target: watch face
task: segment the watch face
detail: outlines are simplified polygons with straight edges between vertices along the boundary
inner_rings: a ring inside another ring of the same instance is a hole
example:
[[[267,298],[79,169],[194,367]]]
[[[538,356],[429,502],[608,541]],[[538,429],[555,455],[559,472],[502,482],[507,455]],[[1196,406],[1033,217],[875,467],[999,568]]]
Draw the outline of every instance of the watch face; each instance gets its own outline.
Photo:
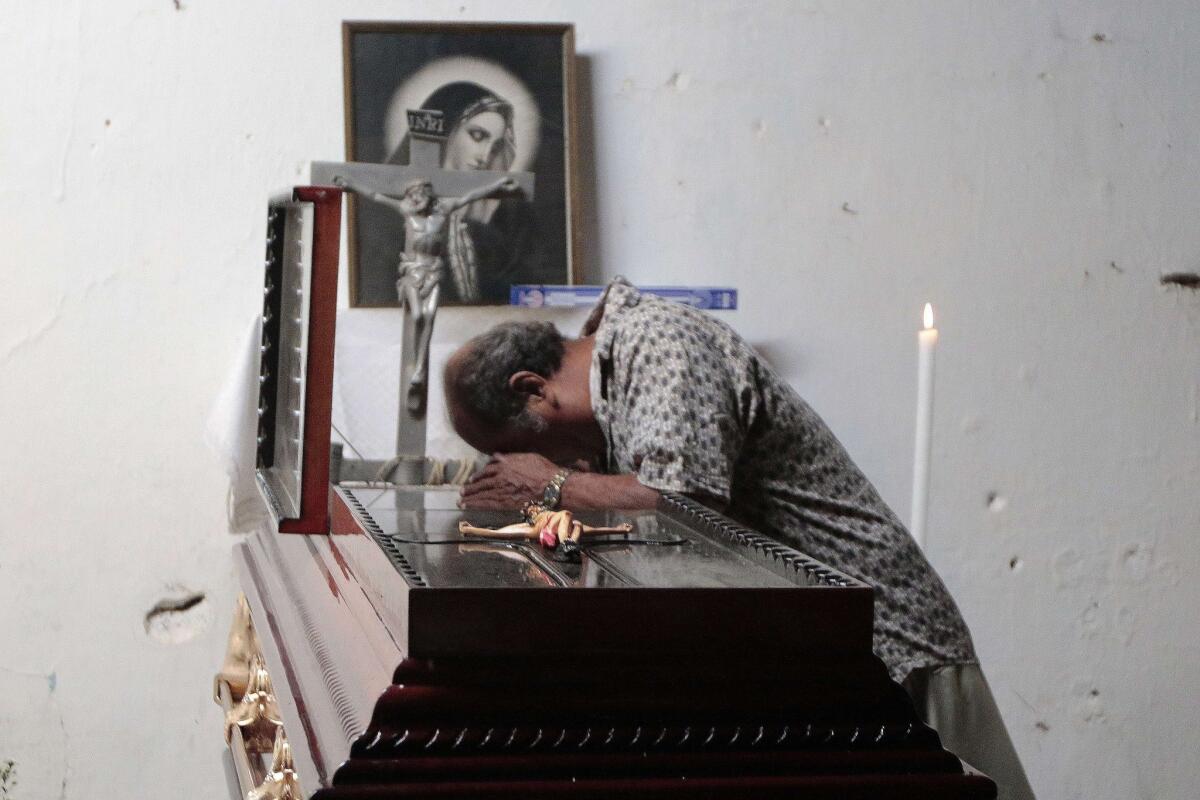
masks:
[[[545,487],[543,493],[543,504],[552,510],[556,510],[561,500],[562,488],[570,471],[564,471],[557,474]]]

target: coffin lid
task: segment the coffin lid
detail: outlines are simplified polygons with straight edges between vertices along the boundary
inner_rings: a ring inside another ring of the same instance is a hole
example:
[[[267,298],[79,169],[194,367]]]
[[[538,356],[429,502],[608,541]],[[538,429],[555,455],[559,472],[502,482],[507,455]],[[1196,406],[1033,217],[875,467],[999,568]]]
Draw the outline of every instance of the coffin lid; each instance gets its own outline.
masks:
[[[260,491],[281,532],[322,533],[329,531],[328,492],[339,242],[342,190],[332,187],[304,186],[271,200],[268,207],[263,290],[262,337],[259,354],[259,393],[256,450],[256,476]]]

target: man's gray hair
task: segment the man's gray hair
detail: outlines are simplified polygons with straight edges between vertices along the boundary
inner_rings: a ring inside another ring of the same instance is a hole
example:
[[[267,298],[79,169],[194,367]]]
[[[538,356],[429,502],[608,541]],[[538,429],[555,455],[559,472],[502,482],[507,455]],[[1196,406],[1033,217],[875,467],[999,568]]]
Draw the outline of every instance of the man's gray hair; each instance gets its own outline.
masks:
[[[447,393],[475,418],[486,423],[499,425],[512,424],[538,433],[546,427],[544,419],[526,409],[527,395],[513,389],[509,384],[512,374],[528,371],[549,379],[561,366],[564,350],[564,338],[551,322],[505,322],[468,341],[454,375],[447,374]]]

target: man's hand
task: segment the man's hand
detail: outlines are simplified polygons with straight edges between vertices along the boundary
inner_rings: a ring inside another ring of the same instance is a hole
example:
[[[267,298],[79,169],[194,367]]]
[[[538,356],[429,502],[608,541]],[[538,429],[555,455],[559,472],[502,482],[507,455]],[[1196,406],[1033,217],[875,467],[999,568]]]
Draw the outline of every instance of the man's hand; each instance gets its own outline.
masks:
[[[531,453],[514,453],[510,454],[495,454],[486,466],[463,488],[460,503],[463,508],[492,509],[519,511],[524,504],[532,500],[540,500],[546,486],[560,468],[543,456]]]

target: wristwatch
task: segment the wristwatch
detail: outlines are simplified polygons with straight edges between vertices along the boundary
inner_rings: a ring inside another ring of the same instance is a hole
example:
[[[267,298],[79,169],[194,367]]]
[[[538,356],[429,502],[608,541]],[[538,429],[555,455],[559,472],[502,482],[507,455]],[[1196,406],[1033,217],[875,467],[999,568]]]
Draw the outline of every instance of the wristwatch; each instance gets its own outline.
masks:
[[[554,476],[544,488],[540,505],[545,509],[551,511],[558,510],[561,502],[562,489],[569,475],[574,471],[568,468],[561,468]]]

